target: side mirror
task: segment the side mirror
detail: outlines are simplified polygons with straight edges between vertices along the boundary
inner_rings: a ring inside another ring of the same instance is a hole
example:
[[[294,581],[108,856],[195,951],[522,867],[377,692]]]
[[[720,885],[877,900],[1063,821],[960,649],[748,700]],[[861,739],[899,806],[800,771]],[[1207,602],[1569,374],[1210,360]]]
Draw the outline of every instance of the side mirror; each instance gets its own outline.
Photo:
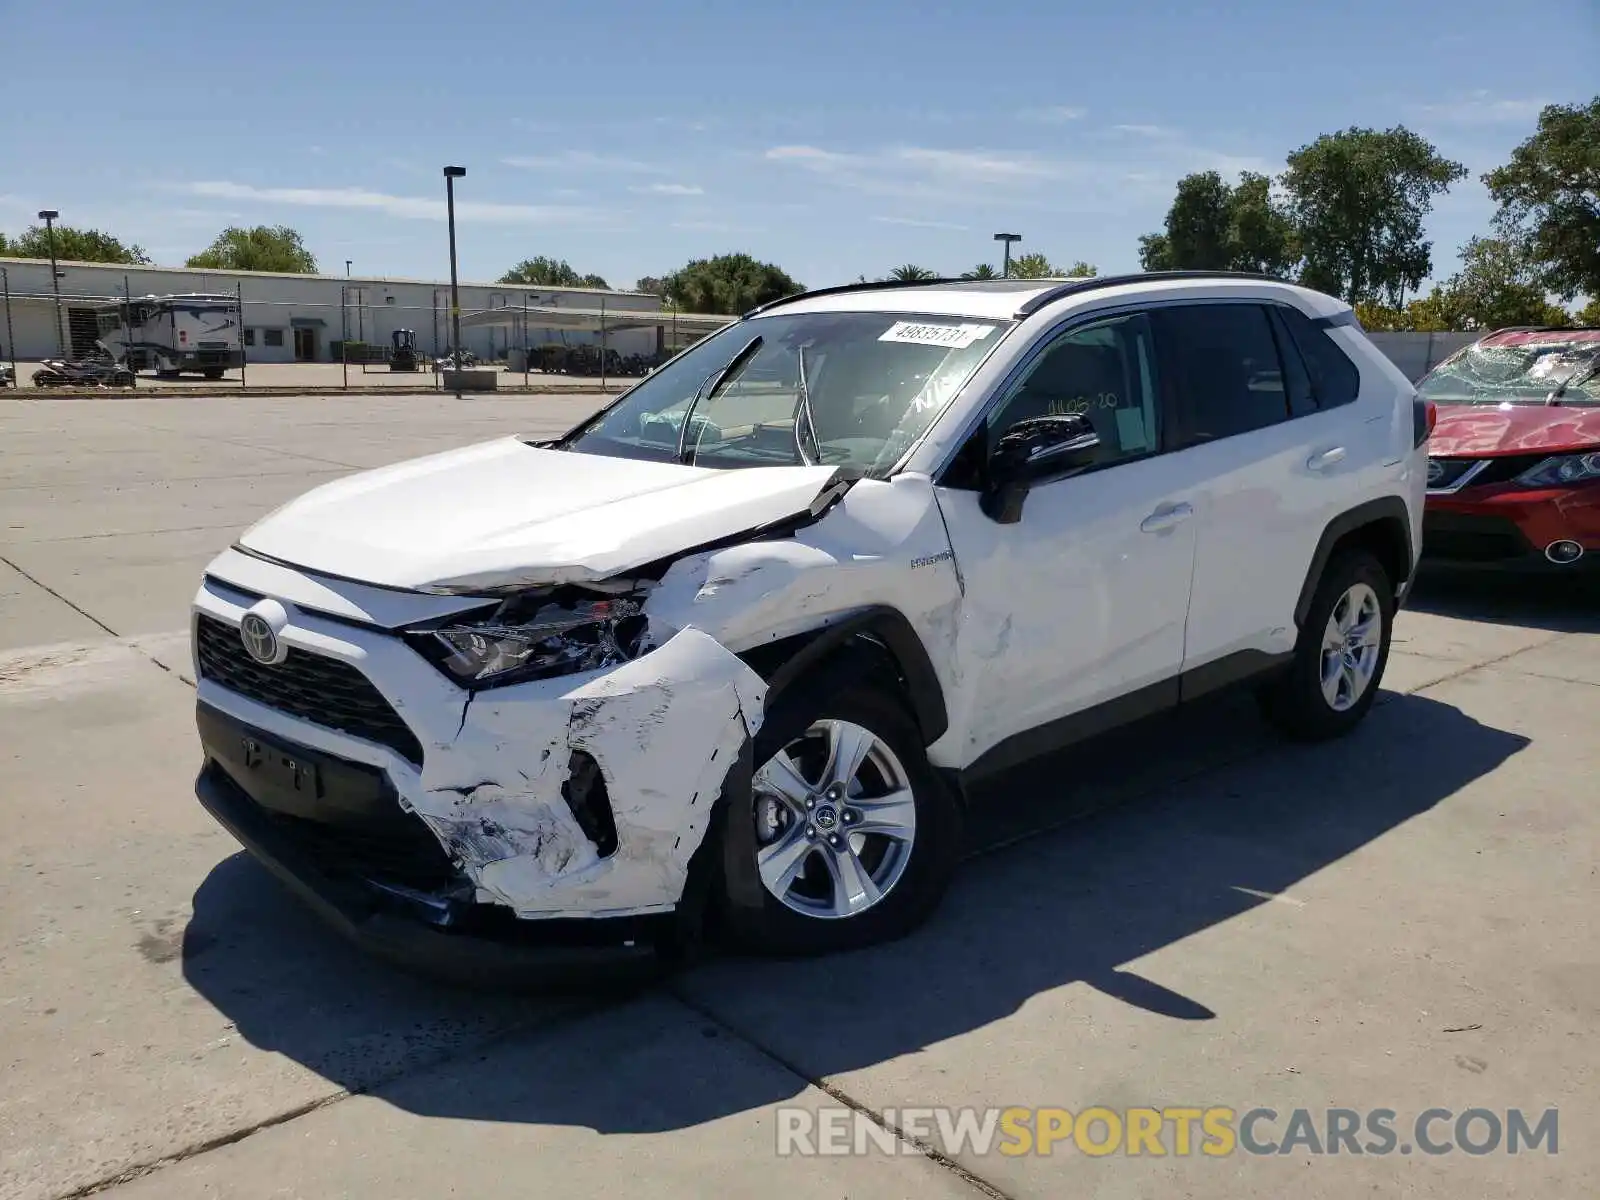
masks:
[[[1034,417],[1016,423],[1004,432],[988,458],[984,490],[980,495],[980,507],[984,513],[999,524],[1019,521],[1024,500],[1031,487],[1075,474],[1094,465],[1101,441],[1087,417],[1080,414]]]

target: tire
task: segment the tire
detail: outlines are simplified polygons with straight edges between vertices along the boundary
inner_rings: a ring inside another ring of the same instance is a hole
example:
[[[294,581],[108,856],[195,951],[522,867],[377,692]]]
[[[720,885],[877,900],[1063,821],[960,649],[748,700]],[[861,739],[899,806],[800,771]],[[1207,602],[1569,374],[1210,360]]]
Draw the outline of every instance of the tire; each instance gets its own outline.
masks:
[[[937,908],[959,860],[962,823],[960,801],[928,762],[917,725],[900,698],[872,686],[857,686],[828,701],[806,732],[756,772],[754,812],[730,805],[723,819],[755,819],[759,858],[761,907],[724,906],[730,940],[745,951],[772,956],[811,956],[853,949],[905,936]],[[831,731],[842,732],[847,746],[860,730],[872,739],[850,791],[862,799],[837,805],[824,789]],[[857,911],[844,916],[839,874],[828,866],[849,857],[874,891],[883,883],[881,898],[867,901],[867,890],[855,889]],[[858,824],[914,825],[906,841],[875,832],[846,833],[853,819]],[[792,856],[800,865],[782,900],[772,886]],[[911,802],[873,807],[874,798],[909,790]],[[798,795],[810,785],[813,804],[808,821]],[[770,780],[785,779],[792,799],[782,801]],[[799,781],[786,774],[785,762],[799,771]],[[773,824],[787,821],[782,833],[772,837]],[[840,851],[823,844],[831,838],[841,839]]]
[[[204,371],[204,378],[208,380],[219,380],[223,378],[225,372],[221,369],[209,368]]]
[[[1338,551],[1325,568],[1299,635],[1291,667],[1276,683],[1258,693],[1264,717],[1284,734],[1299,741],[1320,741],[1340,736],[1355,728],[1375,702],[1390,650],[1395,609],[1394,584],[1376,557],[1362,548]],[[1351,653],[1330,661],[1331,646],[1337,646],[1336,632],[1347,627],[1355,636],[1343,644]]]

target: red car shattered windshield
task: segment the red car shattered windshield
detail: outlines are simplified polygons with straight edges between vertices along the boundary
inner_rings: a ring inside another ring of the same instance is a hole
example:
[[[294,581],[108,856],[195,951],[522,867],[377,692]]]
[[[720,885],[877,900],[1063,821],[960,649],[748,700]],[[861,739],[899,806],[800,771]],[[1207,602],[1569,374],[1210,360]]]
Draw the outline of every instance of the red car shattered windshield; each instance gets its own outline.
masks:
[[[1600,405],[1600,330],[1530,332],[1504,333],[1469,346],[1448,358],[1425,377],[1417,387],[1421,396],[1440,404],[1555,403],[1566,405]]]

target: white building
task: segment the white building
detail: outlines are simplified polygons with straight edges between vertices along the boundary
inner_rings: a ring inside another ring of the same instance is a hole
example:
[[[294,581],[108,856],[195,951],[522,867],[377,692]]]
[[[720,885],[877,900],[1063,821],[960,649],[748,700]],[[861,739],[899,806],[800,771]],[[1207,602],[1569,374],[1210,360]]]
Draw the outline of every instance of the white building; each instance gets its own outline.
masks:
[[[69,355],[88,353],[96,337],[93,306],[128,297],[203,293],[239,295],[242,302],[245,351],[249,362],[338,361],[341,340],[388,347],[395,329],[413,330],[419,352],[446,354],[450,346],[450,289],[448,281],[224,271],[59,261],[59,333]],[[59,354],[57,307],[48,261],[0,258],[0,276],[11,298],[0,313],[0,359],[34,360]],[[660,298],[648,294],[575,288],[531,288],[520,285],[461,283],[460,292],[463,321],[488,309],[564,308],[632,314],[661,311]],[[540,326],[535,313],[527,320],[479,321],[463,325],[462,343],[484,360],[517,359],[525,337],[528,345],[600,343],[600,330]],[[622,355],[656,353],[669,328],[623,319],[628,328],[607,332],[606,345]]]

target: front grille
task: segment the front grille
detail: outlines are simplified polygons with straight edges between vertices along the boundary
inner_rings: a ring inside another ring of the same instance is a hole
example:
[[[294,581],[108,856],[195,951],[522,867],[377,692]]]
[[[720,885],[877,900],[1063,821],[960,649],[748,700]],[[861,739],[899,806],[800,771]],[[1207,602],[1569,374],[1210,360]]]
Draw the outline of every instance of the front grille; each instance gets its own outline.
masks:
[[[1429,488],[1447,488],[1452,486],[1470,469],[1480,460],[1470,458],[1460,459],[1434,458],[1429,457],[1427,483]]]
[[[1472,487],[1510,482],[1544,460],[1548,454],[1498,456],[1486,459],[1476,458],[1430,458],[1427,485],[1431,490],[1453,487],[1468,470],[1482,463],[1486,464],[1465,486]]]
[[[264,816],[324,873],[338,877],[352,876],[432,892],[446,888],[458,879],[458,873],[437,839],[419,818],[407,812],[395,828],[383,830],[339,826],[260,809]],[[396,814],[402,813],[396,801]]]
[[[1520,558],[1532,553],[1532,548],[1514,524],[1500,518],[1451,513],[1427,512],[1424,516],[1422,552],[1427,557],[1465,562],[1490,562]]]
[[[236,627],[202,613],[197,619],[196,640],[201,677],[271,708],[390,748],[419,767],[424,757],[420,742],[391,705],[358,669],[342,661],[292,648],[283,663],[269,666],[256,662],[245,650]]]

